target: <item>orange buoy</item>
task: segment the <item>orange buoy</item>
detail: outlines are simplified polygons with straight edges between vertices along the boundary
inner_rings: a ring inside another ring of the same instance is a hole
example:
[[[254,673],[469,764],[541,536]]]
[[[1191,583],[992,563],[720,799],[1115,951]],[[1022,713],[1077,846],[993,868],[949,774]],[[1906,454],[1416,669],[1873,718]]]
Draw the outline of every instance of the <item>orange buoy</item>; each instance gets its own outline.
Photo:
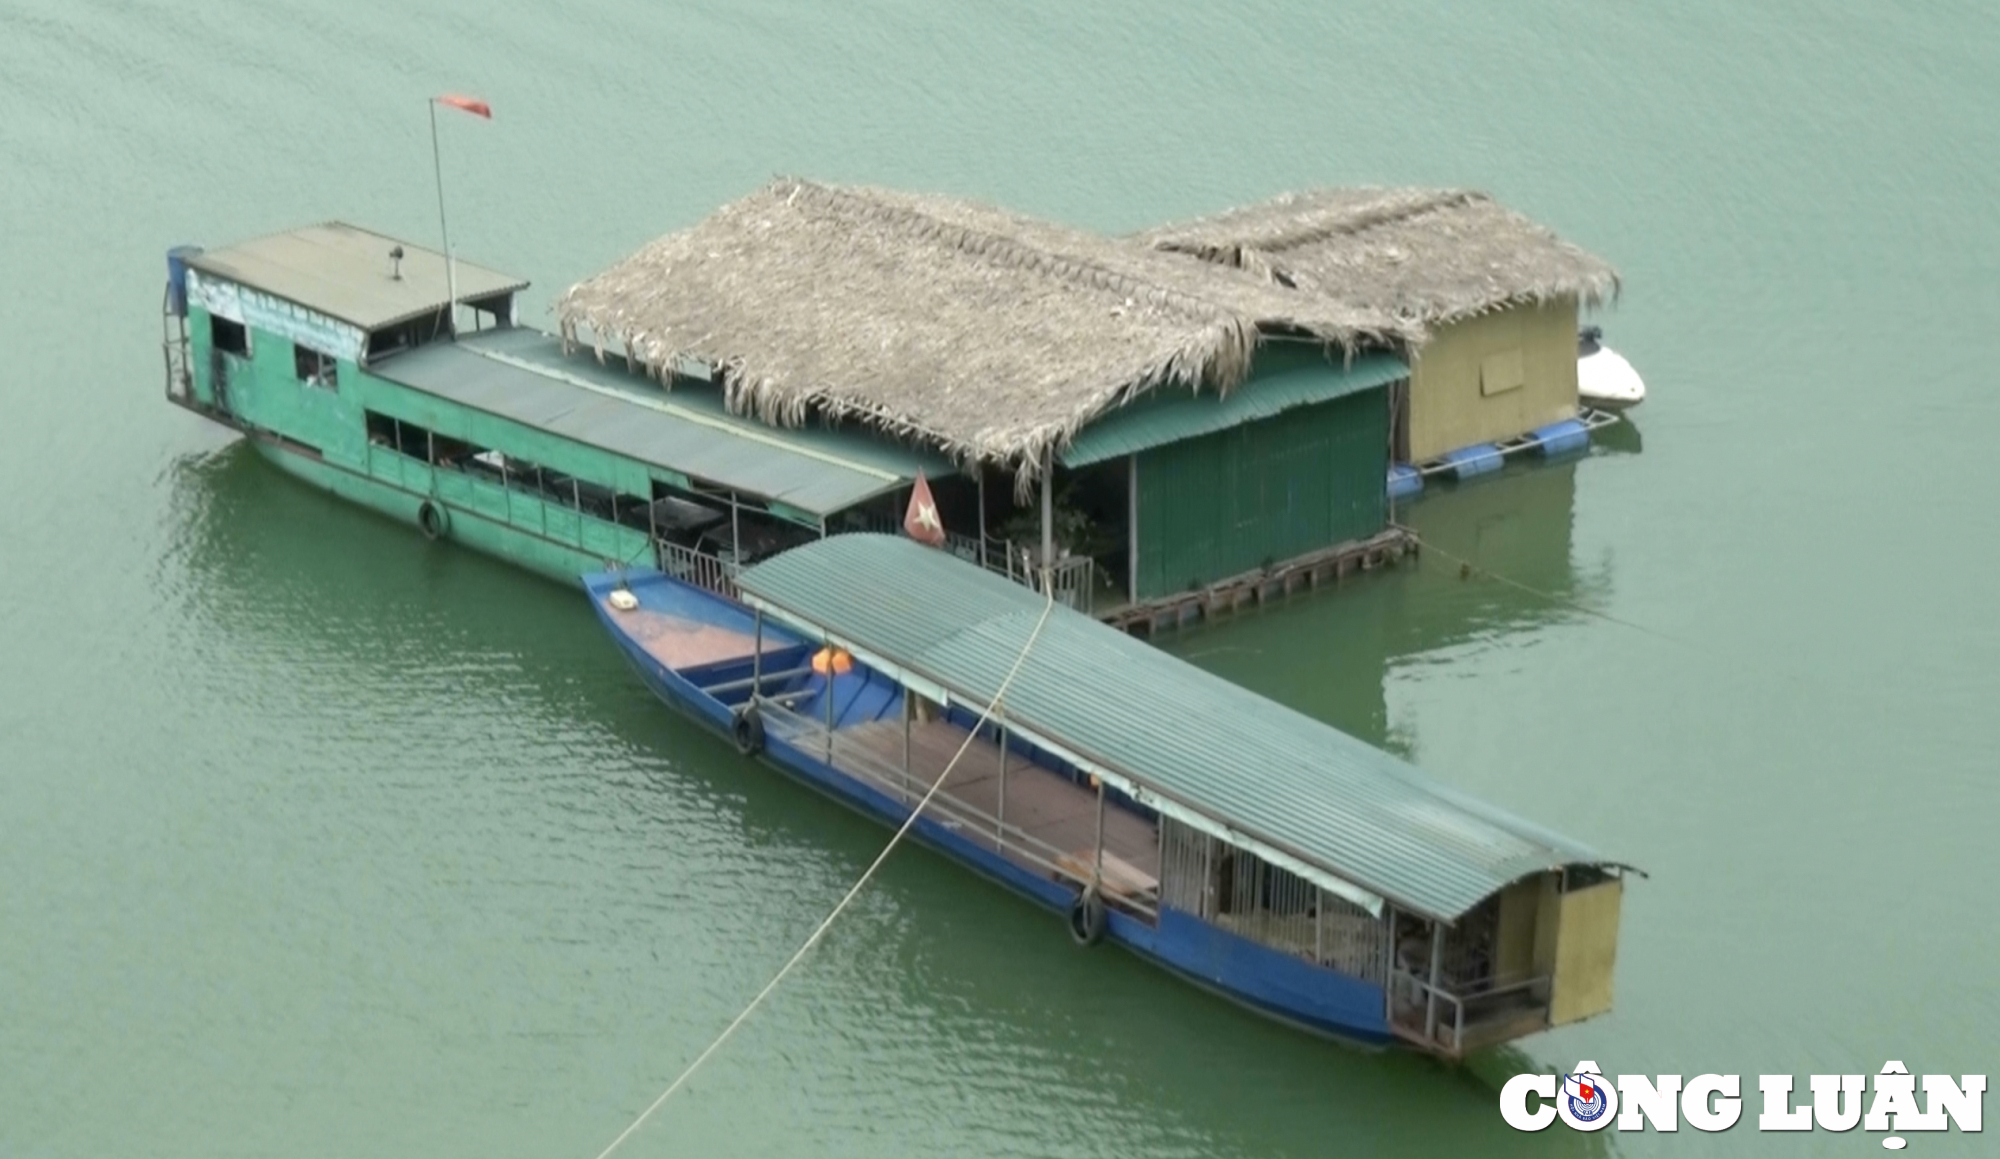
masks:
[[[815,654],[812,660],[812,667],[814,672],[821,675],[836,674],[844,674],[851,671],[853,662],[850,654],[840,648],[824,648]]]

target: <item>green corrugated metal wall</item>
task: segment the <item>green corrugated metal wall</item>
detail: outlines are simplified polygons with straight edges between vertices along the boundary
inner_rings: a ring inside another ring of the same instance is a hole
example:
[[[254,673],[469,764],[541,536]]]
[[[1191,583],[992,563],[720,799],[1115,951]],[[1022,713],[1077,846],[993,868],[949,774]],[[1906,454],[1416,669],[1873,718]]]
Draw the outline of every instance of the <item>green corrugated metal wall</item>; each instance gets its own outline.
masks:
[[[1329,546],[1374,535],[1385,528],[1389,414],[1387,390],[1375,389],[1328,402],[1296,408],[1254,423],[1149,451],[1139,456],[1137,597],[1147,599],[1186,590]]]
[[[343,496],[405,519],[414,519],[414,505],[428,495],[454,511],[452,536],[565,582],[607,560],[641,560],[650,539],[645,531],[612,523],[479,476],[438,468],[367,441],[365,411],[372,410],[451,437],[494,448],[632,496],[651,497],[648,465],[422,393],[369,373],[350,361],[340,361],[337,388],[309,386],[297,379],[290,340],[252,328],[250,359],[225,356],[229,410],[245,422],[321,451],[323,466],[290,467]],[[213,395],[208,316],[198,309],[190,311],[197,382]]]

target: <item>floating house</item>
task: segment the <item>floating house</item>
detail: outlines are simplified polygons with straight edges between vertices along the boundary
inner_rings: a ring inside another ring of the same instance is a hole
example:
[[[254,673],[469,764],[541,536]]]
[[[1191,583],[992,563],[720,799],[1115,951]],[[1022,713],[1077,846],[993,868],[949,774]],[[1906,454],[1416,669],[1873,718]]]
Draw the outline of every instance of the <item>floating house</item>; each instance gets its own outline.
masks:
[[[1049,581],[1068,605],[1137,629],[1320,581],[1402,554],[1410,540],[1390,517],[1391,460],[1575,414],[1575,355],[1553,338],[1610,273],[1472,194],[1270,206],[1133,240],[1104,237],[956,199],[780,179],[572,287],[557,301],[557,334],[520,325],[515,303],[528,281],[344,223],[319,224],[208,251],[186,246],[170,255],[166,344],[170,399],[242,432],[287,471],[416,526],[566,580],[606,562],[647,560],[727,595],[736,569],[830,533],[895,528],[922,479],[956,555],[1029,585]]]
[[[740,572],[736,601],[646,568],[591,574],[583,582],[606,629],[642,678],[663,700],[793,777],[885,823],[900,826],[938,784],[910,830],[918,841],[1063,915],[1077,944],[1117,943],[1199,985],[1297,1027],[1372,1042],[1402,1042],[1448,1059],[1610,1009],[1625,866],[1455,790],[1401,760],[1013,584],[904,537],[833,535]]]
[[[1215,215],[1161,226],[1136,235],[1143,245],[1254,273],[1301,294],[1396,317],[1424,330],[1422,340],[1409,344],[1409,381],[1396,392],[1395,457],[1400,464],[1451,464],[1459,475],[1497,468],[1503,451],[1522,444],[1575,446],[1586,438],[1578,392],[1579,311],[1616,297],[1620,281],[1611,266],[1482,193],[1461,190],[1339,188],[1293,193]]]
[[[861,429],[951,458],[957,476],[931,480],[946,527],[973,537],[964,551],[994,566],[1017,566],[987,543],[996,527],[1028,554],[1023,575],[1054,561],[1057,583],[1077,604],[1103,613],[1290,567],[1330,566],[1335,557],[1399,547],[1386,504],[1391,385],[1408,374],[1394,350],[1422,339],[1422,326],[1375,308],[1293,291],[1257,273],[1213,265],[959,200],[781,179],[690,228],[661,238],[566,293],[556,306],[565,337],[579,346],[645,368],[671,392],[718,386],[729,410],[781,427]],[[895,527],[903,509],[889,501],[856,526]]]

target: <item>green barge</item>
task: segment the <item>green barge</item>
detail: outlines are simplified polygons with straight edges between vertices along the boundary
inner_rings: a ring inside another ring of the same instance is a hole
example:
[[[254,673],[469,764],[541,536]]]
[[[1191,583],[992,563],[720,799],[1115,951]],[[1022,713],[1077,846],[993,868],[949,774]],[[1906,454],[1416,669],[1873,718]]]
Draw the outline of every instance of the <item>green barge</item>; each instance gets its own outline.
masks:
[[[911,487],[920,469],[945,474],[953,468],[936,456],[833,430],[779,430],[731,416],[711,391],[668,392],[616,364],[565,355],[558,337],[517,324],[515,302],[527,281],[462,261],[454,263],[459,305],[473,328],[457,331],[442,254],[349,225],[330,222],[210,252],[174,250],[165,313],[168,399],[244,435],[263,456],[295,476],[440,539],[449,539],[567,584],[608,564],[659,563],[720,590],[735,565],[826,534],[830,521]]]

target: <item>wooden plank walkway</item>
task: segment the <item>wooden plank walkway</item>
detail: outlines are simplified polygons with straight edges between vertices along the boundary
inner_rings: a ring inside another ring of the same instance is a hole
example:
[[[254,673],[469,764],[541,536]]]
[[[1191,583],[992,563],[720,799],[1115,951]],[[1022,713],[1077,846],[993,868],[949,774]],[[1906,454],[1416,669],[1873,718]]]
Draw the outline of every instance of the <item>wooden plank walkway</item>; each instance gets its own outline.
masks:
[[[939,794],[987,815],[1003,815],[1005,823],[1052,848],[1035,851],[1048,860],[1061,860],[1067,867],[1089,873],[1096,845],[1096,791],[1010,753],[1007,761],[1004,812],[1000,808],[1000,749],[982,738],[972,743]],[[1157,889],[1160,856],[1158,830],[1152,822],[1108,802],[1105,809],[1106,889],[1141,894]],[[947,765],[968,735],[966,730],[945,720],[910,723],[911,800],[913,804]],[[857,747],[892,770],[903,768],[904,734],[902,721],[889,719],[839,730],[835,735],[840,747]],[[993,830],[967,823],[958,831],[991,849],[998,849]],[[1013,858],[1013,848],[998,850]]]

